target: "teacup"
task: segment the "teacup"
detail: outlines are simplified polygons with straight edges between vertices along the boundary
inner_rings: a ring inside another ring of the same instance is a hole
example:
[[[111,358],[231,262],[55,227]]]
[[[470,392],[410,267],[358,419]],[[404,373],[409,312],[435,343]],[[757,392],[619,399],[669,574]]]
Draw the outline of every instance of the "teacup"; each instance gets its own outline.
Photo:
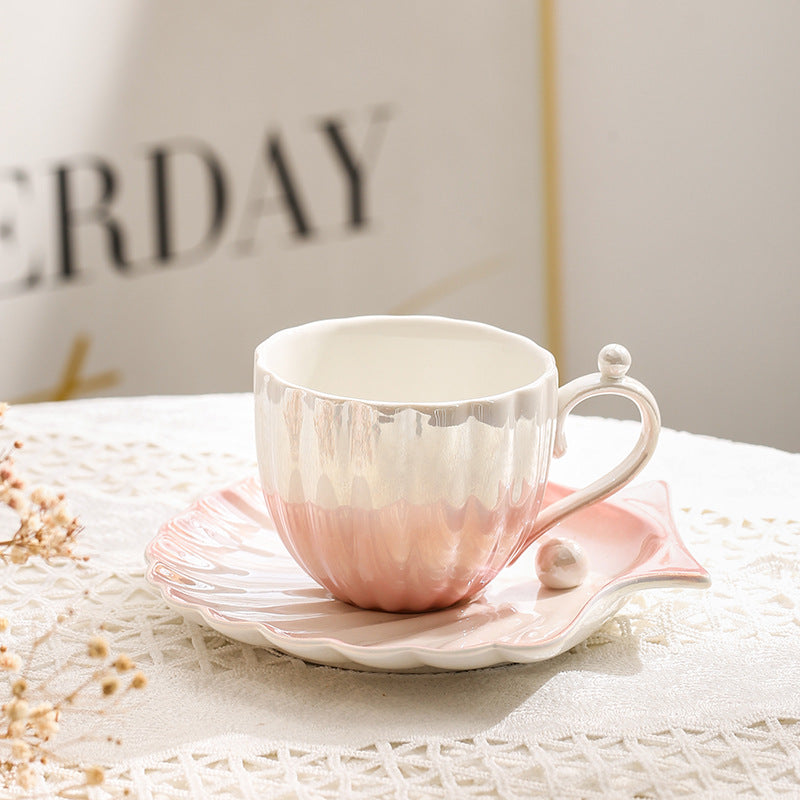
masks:
[[[262,489],[272,520],[289,552],[307,573],[339,599],[363,608],[412,613],[446,607],[473,597],[544,532],[575,511],[609,496],[628,482],[643,468],[655,449],[661,423],[657,403],[647,388],[626,375],[631,359],[624,347],[610,344],[599,353],[599,372],[574,380],[559,389],[555,359],[548,351],[523,336],[480,323],[430,316],[372,316],[314,322],[277,332],[255,350],[256,443]],[[643,429],[633,450],[617,467],[593,483],[541,509],[550,462],[564,452],[563,423],[569,411],[586,397],[615,393],[632,399],[640,409]]]

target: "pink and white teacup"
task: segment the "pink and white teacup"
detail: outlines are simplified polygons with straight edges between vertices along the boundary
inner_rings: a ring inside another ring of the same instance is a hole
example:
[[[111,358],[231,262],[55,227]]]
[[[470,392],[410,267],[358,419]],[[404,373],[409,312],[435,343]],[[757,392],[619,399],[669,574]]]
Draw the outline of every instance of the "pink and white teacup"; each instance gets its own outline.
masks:
[[[650,390],[626,375],[631,359],[626,349],[614,344],[602,349],[598,362],[600,371],[559,387],[555,360],[550,353],[527,338],[480,323],[428,316],[374,316],[320,321],[280,331],[261,344],[255,352],[256,445],[263,492],[274,523],[286,547],[303,569],[337,598],[365,608],[414,613],[449,606],[474,596],[538,537],[569,514],[615,492],[639,473],[654,451],[660,428],[659,410]],[[541,509],[551,457],[564,453],[563,422],[572,408],[587,397],[615,393],[632,399],[640,409],[643,430],[633,450],[616,468],[587,487]]]

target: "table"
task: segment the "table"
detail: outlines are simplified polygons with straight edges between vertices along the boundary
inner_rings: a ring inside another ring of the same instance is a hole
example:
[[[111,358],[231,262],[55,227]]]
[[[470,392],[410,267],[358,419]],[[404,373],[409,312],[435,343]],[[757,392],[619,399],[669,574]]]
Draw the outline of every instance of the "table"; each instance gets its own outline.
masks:
[[[106,763],[106,783],[89,791],[93,798],[129,795],[144,798],[221,797],[225,798],[720,797],[800,792],[800,455],[665,430],[655,457],[638,480],[667,479],[682,537],[714,579],[708,591],[675,589],[641,592],[585,643],[550,661],[450,674],[404,675],[366,673],[309,665],[276,652],[249,647],[183,620],[145,583],[142,550],[162,522],[203,492],[237,481],[255,471],[251,395],[110,399],[11,408],[2,436],[26,441],[18,461],[33,480],[63,489],[86,525],[80,549],[91,557],[87,563],[0,565],[0,611],[16,621],[11,635],[30,636],[69,606],[76,611],[49,645],[56,664],[103,622],[113,650],[127,652],[149,676],[147,691],[126,697],[123,710],[91,720],[89,741],[59,745],[87,725],[85,715],[74,722],[65,714],[54,750],[74,763]],[[573,416],[567,428],[570,452],[554,466],[554,479],[575,485],[589,481],[622,453],[638,432],[634,423]],[[80,769],[53,763],[43,797],[81,781]],[[121,746],[104,743],[107,734],[121,737]]]

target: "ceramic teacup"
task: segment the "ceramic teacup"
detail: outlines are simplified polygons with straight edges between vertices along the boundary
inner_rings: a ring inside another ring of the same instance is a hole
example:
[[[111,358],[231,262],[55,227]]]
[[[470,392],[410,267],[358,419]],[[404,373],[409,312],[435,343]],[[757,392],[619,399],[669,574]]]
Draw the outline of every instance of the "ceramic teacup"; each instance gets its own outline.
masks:
[[[614,493],[640,471],[654,451],[660,427],[659,409],[649,389],[626,375],[631,359],[624,347],[610,344],[599,353],[599,371],[559,387],[554,356],[528,338],[480,323],[429,316],[374,316],[320,321],[280,331],[261,344],[255,352],[255,406],[257,454],[263,491],[271,517],[286,547],[303,569],[337,598],[364,608],[413,613],[449,606],[474,596],[538,537],[569,514]],[[570,410],[583,399],[600,394],[620,394],[633,400],[640,409],[643,430],[633,450],[615,469],[585,488],[541,509],[551,458],[564,452],[563,423]]]

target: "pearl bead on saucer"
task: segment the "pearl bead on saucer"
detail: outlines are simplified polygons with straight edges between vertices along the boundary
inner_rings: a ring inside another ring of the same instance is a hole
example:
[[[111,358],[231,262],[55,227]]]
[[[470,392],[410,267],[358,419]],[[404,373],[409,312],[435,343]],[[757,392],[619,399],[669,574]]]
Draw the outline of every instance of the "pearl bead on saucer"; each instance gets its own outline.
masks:
[[[538,550],[535,563],[537,575],[541,583],[548,588],[555,589],[569,589],[579,586],[583,581],[588,573],[588,559],[584,550],[577,542],[564,538],[551,538],[541,544]]]

